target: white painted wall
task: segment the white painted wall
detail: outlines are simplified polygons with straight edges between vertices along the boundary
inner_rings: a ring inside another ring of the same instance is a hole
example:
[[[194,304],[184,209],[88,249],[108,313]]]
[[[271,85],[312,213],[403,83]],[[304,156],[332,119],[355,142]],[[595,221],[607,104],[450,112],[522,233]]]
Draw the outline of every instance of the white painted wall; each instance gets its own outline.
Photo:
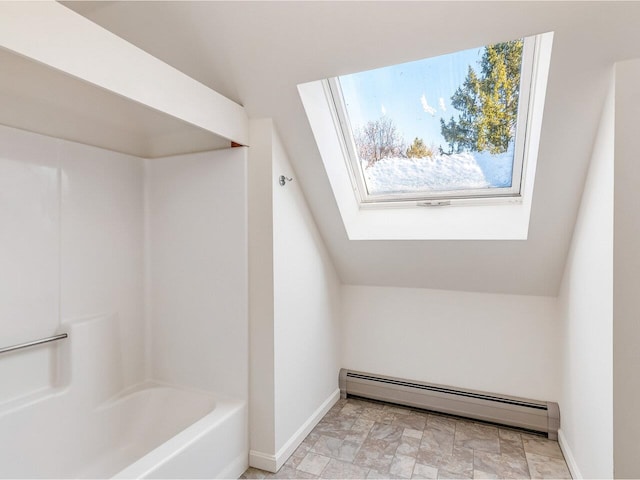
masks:
[[[247,244],[246,147],[204,153],[145,160],[146,178],[147,233],[149,298],[149,319],[153,378],[171,383],[208,390],[243,399],[248,397]]]
[[[269,118],[250,121],[251,141],[249,167],[249,226],[251,358],[251,402],[250,419],[251,445],[250,462],[253,466],[274,471],[283,463],[320,417],[324,408],[337,398],[340,345],[339,314],[340,282],[273,123]],[[280,174],[295,178],[283,187],[278,184]]]
[[[272,138],[273,122],[269,119],[251,119],[250,124],[250,138],[252,145],[249,149],[248,173],[249,265],[249,307],[250,341],[250,401],[249,405],[250,427],[250,451],[267,454],[275,452],[275,447],[274,344],[274,290],[273,259]]]
[[[559,295],[560,317],[562,328],[561,358],[562,386],[560,399],[561,421],[561,432],[568,462],[575,476],[589,478],[613,478],[613,455],[612,340],[613,304],[613,259],[614,143],[614,105],[613,77],[611,89],[604,105],[599,128],[595,141],[578,217]]]
[[[640,310],[640,253],[637,248],[640,243],[640,211],[638,207],[638,187],[640,183],[640,167],[637,162],[640,149],[640,140],[637,127],[640,114],[640,59],[616,64],[615,141],[614,245],[613,264],[614,271],[613,282],[613,420],[614,474],[616,478],[640,478],[640,413],[638,409],[640,402],[640,322],[637,315]]]
[[[342,289],[343,317],[343,344],[342,363],[345,368],[441,384],[556,402],[559,393],[557,308],[555,298],[462,292],[407,288],[356,286],[345,285]]]
[[[286,152],[276,131],[273,132],[273,174],[271,178],[273,189],[273,244],[275,375],[275,442],[276,452],[282,449],[296,433],[335,392],[338,387],[338,374],[340,366],[340,282],[329,255],[311,214]],[[295,179],[284,186],[278,185],[278,177],[282,174]]]
[[[127,366],[120,374],[125,385],[144,379],[143,358],[143,282],[142,267],[143,171],[141,161],[137,158],[5,127],[0,127],[0,281],[0,342],[3,346],[44,337],[65,329],[64,323],[79,317],[96,314],[117,314],[118,322],[117,334],[122,342],[120,356]],[[58,380],[54,352],[57,346],[49,345],[0,356],[0,402],[51,386]]]

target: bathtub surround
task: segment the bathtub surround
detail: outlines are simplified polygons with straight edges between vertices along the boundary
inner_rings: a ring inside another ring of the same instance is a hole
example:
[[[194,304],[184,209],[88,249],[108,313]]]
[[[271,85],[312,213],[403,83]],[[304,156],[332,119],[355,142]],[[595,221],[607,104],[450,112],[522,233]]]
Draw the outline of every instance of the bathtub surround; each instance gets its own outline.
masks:
[[[0,126],[0,217],[2,244],[0,260],[3,266],[0,312],[3,321],[2,344],[10,345],[69,330],[69,339],[3,355],[0,366],[0,416],[3,431],[20,438],[5,439],[0,461],[0,477],[37,477],[110,476],[174,436],[169,443],[178,450],[144,460],[146,475],[162,463],[168,476],[239,476],[247,465],[248,339],[246,237],[246,147],[150,160]],[[138,432],[117,427],[130,417],[154,426],[157,436],[148,436],[142,422]],[[166,463],[168,457],[187,459],[190,466]],[[206,405],[189,413],[188,404],[205,401]],[[24,466],[25,451],[39,460]],[[201,454],[208,448],[221,452],[213,458]],[[28,425],[37,426],[39,434],[29,430]],[[196,421],[189,432],[178,433]],[[47,418],[65,423],[54,426]],[[150,406],[157,402],[156,414]],[[74,446],[81,437],[84,444]]]
[[[242,399],[248,399],[247,246],[246,147],[218,151],[145,160],[147,220],[146,242],[148,254],[149,307],[148,313],[150,320],[151,378],[174,384],[190,386]]]
[[[123,366],[114,353],[120,349],[117,314],[90,317],[65,324],[70,336],[65,346],[59,350],[58,363],[61,370],[62,384],[0,415],[0,475],[4,478],[105,478],[169,478],[173,477],[202,478],[235,476],[246,463],[246,439],[242,433],[245,429],[246,402],[226,399],[199,390],[187,389],[149,381],[123,389]],[[216,451],[214,458],[207,454],[207,450]],[[26,462],[25,455],[36,460]]]
[[[118,355],[126,366],[123,381],[128,385],[144,380],[143,265],[143,196],[144,180],[141,160],[135,157],[0,126],[0,182],[6,182],[0,190],[2,247],[0,254],[2,268],[0,296],[0,316],[3,320],[2,343],[8,345],[44,337],[65,329],[63,324],[74,319],[102,313],[118,313],[115,330],[123,341]],[[59,385],[55,352],[66,347],[64,341],[5,355],[0,362],[0,377],[9,381],[0,382],[0,402]]]
[[[337,376],[341,343],[339,321],[340,283],[321,236],[309,211],[299,183],[294,180],[283,187],[277,182],[280,175],[297,178],[271,119],[250,121],[251,146],[249,160],[249,231],[251,363],[251,464],[273,472],[277,470],[338,398]]]

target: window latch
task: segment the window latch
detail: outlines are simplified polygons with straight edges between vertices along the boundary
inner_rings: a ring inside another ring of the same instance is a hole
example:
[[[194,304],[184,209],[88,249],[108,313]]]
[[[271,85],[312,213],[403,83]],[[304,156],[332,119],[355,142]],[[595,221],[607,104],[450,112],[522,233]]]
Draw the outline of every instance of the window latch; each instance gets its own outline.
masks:
[[[450,200],[434,200],[432,201],[417,202],[417,206],[430,207],[439,207],[452,205]]]

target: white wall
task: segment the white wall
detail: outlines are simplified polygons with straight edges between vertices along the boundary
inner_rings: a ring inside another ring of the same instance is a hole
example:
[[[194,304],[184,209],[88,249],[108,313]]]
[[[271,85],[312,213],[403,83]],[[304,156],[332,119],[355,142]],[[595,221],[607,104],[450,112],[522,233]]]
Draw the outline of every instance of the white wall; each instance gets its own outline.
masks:
[[[640,323],[639,319],[640,305],[640,253],[638,249],[640,242],[640,210],[638,206],[638,187],[640,183],[640,168],[638,164],[640,148],[640,137],[638,133],[638,119],[640,115],[640,60],[634,60],[616,64],[615,145],[614,250],[613,261],[614,270],[613,285],[613,422],[614,472],[615,478],[640,478],[640,413],[638,409],[640,402]]]
[[[0,127],[0,344],[4,346],[48,336],[65,329],[63,323],[78,317],[95,314],[117,314],[122,345],[121,355],[128,367],[120,373],[127,384],[143,380],[143,287],[142,264],[143,172],[140,160],[129,156],[5,127]],[[57,375],[53,353],[58,346],[53,344],[0,356],[0,402],[56,384]]]
[[[251,142],[249,166],[249,224],[251,364],[251,402],[250,419],[251,445],[250,464],[274,472],[283,462],[337,397],[340,345],[339,314],[340,283],[282,144],[270,119],[250,121]],[[278,184],[280,174],[295,178],[283,187]]]
[[[249,405],[250,427],[250,451],[271,454],[275,452],[274,340],[273,229],[273,206],[272,191],[273,185],[272,164],[273,122],[269,119],[250,120],[250,136],[248,184],[249,220],[249,305],[250,343],[250,401]]]
[[[283,448],[294,435],[337,390],[341,339],[340,334],[340,283],[330,257],[310,212],[298,181],[277,133],[273,133],[273,246],[275,373],[275,440],[276,452]],[[278,184],[278,177],[282,174],[295,179],[284,186]]]
[[[558,336],[556,298],[461,292],[407,288],[356,286],[345,285],[342,289],[343,317],[343,366],[350,369],[460,387],[556,402],[559,393],[558,362]]]
[[[614,126],[613,84],[604,105],[599,128],[595,141],[579,213],[559,295],[560,317],[562,328],[562,387],[560,400],[562,440],[574,475],[590,478],[609,478],[613,477],[612,398],[613,251],[613,209],[614,173],[613,150]]]
[[[226,395],[246,399],[248,394],[247,246],[246,147],[217,151],[146,160],[147,245],[148,250],[149,318],[153,378],[170,383],[214,391]]]

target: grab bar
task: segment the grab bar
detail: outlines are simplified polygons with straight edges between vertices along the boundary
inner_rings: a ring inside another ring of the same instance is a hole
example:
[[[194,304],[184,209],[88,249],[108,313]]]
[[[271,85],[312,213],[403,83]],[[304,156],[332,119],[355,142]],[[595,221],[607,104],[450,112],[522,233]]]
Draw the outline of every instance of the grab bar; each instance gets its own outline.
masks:
[[[9,352],[42,344],[59,340],[69,337],[67,333],[57,335],[53,336],[32,341],[24,343],[6,347],[0,348],[0,354]]]

